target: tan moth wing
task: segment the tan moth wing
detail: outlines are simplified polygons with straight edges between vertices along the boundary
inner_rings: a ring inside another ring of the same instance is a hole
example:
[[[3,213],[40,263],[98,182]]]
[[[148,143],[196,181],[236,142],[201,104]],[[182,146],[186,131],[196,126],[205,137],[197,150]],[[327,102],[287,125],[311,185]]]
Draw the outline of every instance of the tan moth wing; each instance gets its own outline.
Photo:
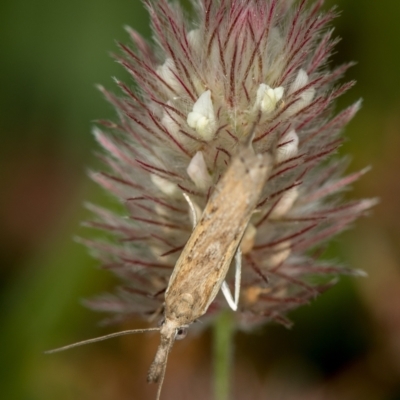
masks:
[[[269,169],[269,157],[265,155],[255,154],[253,148],[245,146],[241,148],[239,152],[233,159],[227,170],[216,187],[204,210],[201,218],[191,235],[178,260],[171,276],[165,296],[165,315],[173,316],[183,308],[186,301],[191,310],[191,320],[185,323],[190,323],[204,314],[217,294],[221,286],[256,205],[267,177]]]

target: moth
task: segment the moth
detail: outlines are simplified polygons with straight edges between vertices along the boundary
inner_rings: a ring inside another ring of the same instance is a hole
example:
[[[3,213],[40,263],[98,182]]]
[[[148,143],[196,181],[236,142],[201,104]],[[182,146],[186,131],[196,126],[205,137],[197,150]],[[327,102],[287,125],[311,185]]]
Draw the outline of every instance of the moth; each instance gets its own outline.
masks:
[[[250,144],[242,144],[222,177],[216,186],[201,216],[177,261],[165,292],[164,317],[161,327],[139,330],[131,330],[119,332],[80,342],[46,352],[52,353],[78,346],[103,340],[113,337],[148,331],[160,330],[161,341],[147,376],[148,382],[159,383],[156,400],[160,399],[161,392],[168,356],[174,342],[185,337],[188,326],[205,314],[221,288],[232,308],[236,309],[238,301],[240,284],[235,283],[235,300],[233,301],[225,279],[236,253],[237,277],[240,281],[240,252],[239,245],[256,206],[270,170],[271,161],[268,155],[256,154]]]

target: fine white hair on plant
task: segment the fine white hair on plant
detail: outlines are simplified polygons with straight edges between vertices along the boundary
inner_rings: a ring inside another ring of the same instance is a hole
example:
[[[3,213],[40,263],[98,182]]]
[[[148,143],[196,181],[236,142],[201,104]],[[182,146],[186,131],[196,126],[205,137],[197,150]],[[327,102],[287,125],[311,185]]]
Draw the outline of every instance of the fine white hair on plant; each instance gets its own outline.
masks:
[[[343,140],[341,132],[359,108],[359,102],[334,115],[334,100],[352,87],[353,82],[339,83],[350,64],[333,67],[327,64],[337,39],[332,38],[331,22],[336,16],[335,10],[322,11],[322,1],[262,0],[191,0],[194,10],[192,20],[185,18],[179,3],[166,0],[150,0],[145,2],[151,17],[153,39],[151,44],[131,28],[127,28],[132,44],[119,44],[121,52],[115,58],[132,76],[136,86],[116,81],[122,93],[116,94],[100,87],[107,100],[113,104],[118,115],[118,122],[102,121],[103,128],[96,129],[96,138],[104,150],[101,158],[107,166],[106,171],[92,174],[93,179],[116,197],[126,208],[122,215],[100,207],[90,207],[96,217],[89,225],[112,234],[113,240],[84,240],[106,267],[117,275],[122,283],[113,294],[86,301],[93,309],[110,313],[110,319],[115,321],[134,316],[148,318],[161,310],[167,285],[175,264],[192,231],[192,223],[201,213],[243,142],[251,140],[255,153],[271,155],[271,171],[241,243],[242,259],[241,299],[235,317],[238,326],[245,329],[270,320],[288,324],[285,313],[313,298],[332,284],[334,275],[356,273],[332,262],[316,259],[316,250],[362,215],[374,204],[374,200],[346,201],[342,196],[342,191],[359,178],[364,171],[344,176],[345,162],[336,154]],[[210,319],[228,305],[217,297],[212,304]],[[308,278],[314,275],[326,277],[317,284]]]

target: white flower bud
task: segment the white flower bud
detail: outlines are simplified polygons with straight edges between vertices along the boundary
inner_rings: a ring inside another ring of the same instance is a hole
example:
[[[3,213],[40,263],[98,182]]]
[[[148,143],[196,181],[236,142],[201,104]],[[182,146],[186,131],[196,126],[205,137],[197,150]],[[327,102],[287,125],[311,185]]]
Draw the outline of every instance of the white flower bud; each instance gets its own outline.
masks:
[[[215,135],[216,131],[216,122],[214,110],[212,101],[211,96],[211,92],[212,91],[208,90],[203,93],[194,104],[192,112],[188,113],[187,122],[190,127],[196,130],[196,131],[203,140],[209,141],[213,139]]]
[[[177,91],[178,91],[182,88],[180,83],[176,78],[174,74],[175,70],[176,72],[176,67],[174,62],[172,58],[167,58],[164,63],[158,67],[156,71],[159,76],[173,89]]]
[[[202,152],[199,150],[191,160],[187,168],[187,172],[189,176],[195,184],[200,190],[204,191],[212,184],[212,179],[208,171]]]
[[[262,112],[268,114],[275,110],[277,103],[282,99],[284,91],[283,87],[272,88],[268,85],[263,83],[259,85],[257,92],[255,106],[256,109],[260,108]]]
[[[194,29],[190,31],[189,31],[187,35],[187,39],[192,49],[195,51],[201,50],[201,47],[203,43],[203,38],[201,37],[200,30],[198,29]]]
[[[298,149],[299,140],[298,136],[294,130],[292,130],[285,134],[279,142],[276,151],[275,159],[277,163],[283,162],[297,155]]]
[[[301,92],[297,100],[288,110],[289,115],[293,115],[307,106],[313,100],[315,93],[315,88],[311,87]],[[302,69],[300,69],[297,75],[295,80],[293,82],[290,87],[290,93],[293,93],[307,85],[309,80],[308,74]]]
[[[169,181],[154,174],[151,174],[150,176],[153,183],[160,191],[169,196],[172,197],[179,193],[177,185]]]
[[[180,128],[178,123],[171,117],[170,113],[168,113],[164,111],[161,121],[162,124],[168,131],[170,133],[175,137],[177,136],[179,129]],[[170,102],[166,103],[169,104]]]
[[[291,247],[290,249],[291,242],[289,241],[285,241],[281,243],[280,243],[274,247],[274,251],[268,258],[268,266],[271,268],[275,267],[281,264],[282,263],[290,256],[291,252]]]
[[[284,193],[278,203],[274,208],[272,212],[271,211],[270,219],[278,219],[282,217],[289,212],[292,207],[294,203],[297,199],[299,194],[297,186],[295,186]]]
[[[251,253],[250,252],[253,248],[257,231],[257,230],[253,224],[249,223],[246,229],[241,242],[240,244],[240,248],[243,254]]]
[[[300,69],[295,79],[292,83],[290,87],[290,93],[293,93],[303,87],[308,83],[308,75],[305,70],[301,69]]]

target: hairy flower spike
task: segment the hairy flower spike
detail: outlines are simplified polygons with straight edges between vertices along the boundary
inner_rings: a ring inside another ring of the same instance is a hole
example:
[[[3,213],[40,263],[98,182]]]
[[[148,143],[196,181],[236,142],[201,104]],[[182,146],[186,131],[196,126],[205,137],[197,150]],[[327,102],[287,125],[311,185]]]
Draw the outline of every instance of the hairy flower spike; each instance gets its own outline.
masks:
[[[350,64],[331,70],[327,63],[335,43],[329,24],[336,14],[332,11],[321,12],[322,1],[262,0],[192,0],[196,17],[193,21],[186,20],[179,4],[163,0],[147,0],[146,4],[151,16],[155,44],[150,44],[131,28],[127,30],[133,42],[133,47],[121,44],[121,55],[116,58],[132,76],[138,88],[136,93],[123,83],[117,82],[123,94],[117,96],[101,88],[108,101],[114,105],[119,117],[118,123],[104,122],[106,133],[96,129],[96,138],[106,152],[102,157],[109,171],[93,174],[93,179],[118,198],[126,207],[126,215],[119,215],[98,207],[90,207],[97,219],[89,225],[113,233],[115,241],[86,241],[107,268],[113,271],[123,283],[114,294],[88,302],[93,308],[111,313],[115,320],[137,315],[147,318],[162,309],[165,291],[174,266],[192,231],[192,222],[197,220],[242,142],[252,133],[254,137],[252,145],[256,153],[270,153],[274,165],[242,240],[242,287],[237,319],[240,326],[246,328],[272,319],[287,325],[286,312],[308,301],[330,286],[332,275],[354,272],[316,258],[318,247],[347,227],[375,203],[371,200],[345,202],[339,193],[361,176],[362,172],[342,177],[345,163],[335,154],[342,141],[341,131],[360,107],[358,103],[333,116],[333,100],[351,87],[352,83],[340,85],[338,81]],[[217,297],[209,309],[210,315],[227,306],[224,299]],[[313,285],[309,277],[315,275],[326,276],[326,284]]]

